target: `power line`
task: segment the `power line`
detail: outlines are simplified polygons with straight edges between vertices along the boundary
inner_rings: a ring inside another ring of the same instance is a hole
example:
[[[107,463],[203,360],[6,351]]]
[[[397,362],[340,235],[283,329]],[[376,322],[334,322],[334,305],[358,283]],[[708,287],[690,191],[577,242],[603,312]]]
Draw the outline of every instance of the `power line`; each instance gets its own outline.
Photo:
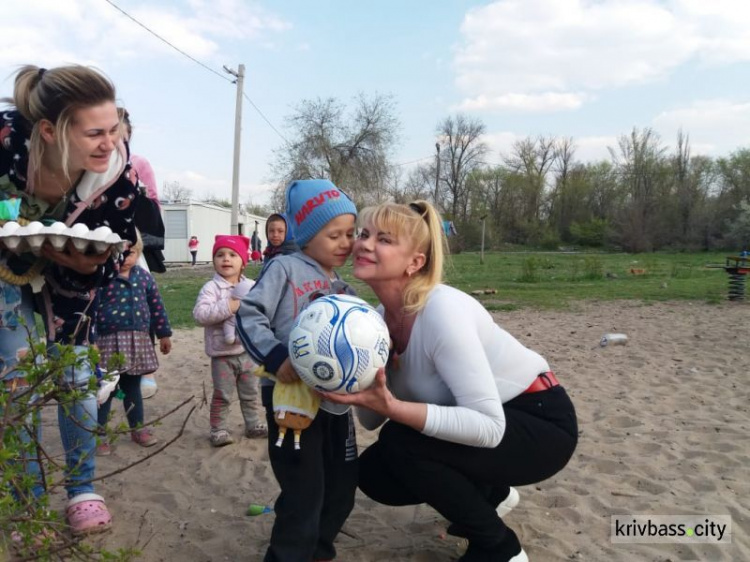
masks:
[[[184,51],[177,47],[142,23],[118,6],[111,0],[104,0],[118,11],[148,32],[181,54],[205,69],[223,79],[231,83],[235,83],[232,80],[193,57]]]
[[[208,66],[177,47],[158,34],[114,3],[112,0],[104,0],[110,5],[132,21],[148,32],[181,54],[210,72],[230,83],[234,84],[236,82]],[[271,128],[286,144],[290,144],[288,140],[282,135],[246,93],[243,90],[243,95],[256,111]]]
[[[276,128],[264,114],[256,105],[247,94],[243,90],[243,95],[256,111],[271,128],[287,145],[291,144]]]
[[[422,158],[421,158],[401,163],[395,164],[394,165],[395,167],[399,167],[404,166],[415,163],[430,159],[430,160],[434,158],[434,156],[427,156]]]

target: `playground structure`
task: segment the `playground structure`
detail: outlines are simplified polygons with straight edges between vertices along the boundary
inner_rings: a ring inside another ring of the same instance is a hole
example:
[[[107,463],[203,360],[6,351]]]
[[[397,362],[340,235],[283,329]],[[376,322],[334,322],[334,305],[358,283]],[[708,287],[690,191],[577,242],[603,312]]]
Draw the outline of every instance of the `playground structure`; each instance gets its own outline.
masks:
[[[750,272],[750,256],[744,255],[739,256],[731,256],[727,257],[724,265],[711,265],[708,267],[723,268],[729,276],[729,286],[728,299],[732,301],[744,301],[745,297],[745,291],[747,276]]]

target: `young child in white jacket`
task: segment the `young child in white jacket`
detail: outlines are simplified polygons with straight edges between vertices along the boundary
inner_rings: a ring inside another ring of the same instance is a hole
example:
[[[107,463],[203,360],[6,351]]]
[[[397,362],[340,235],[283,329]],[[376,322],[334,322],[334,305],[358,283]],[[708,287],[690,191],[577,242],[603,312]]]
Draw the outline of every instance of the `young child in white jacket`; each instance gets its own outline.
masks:
[[[199,294],[193,313],[195,321],[205,328],[205,351],[211,359],[211,369],[213,385],[213,393],[210,406],[210,442],[215,447],[220,447],[234,442],[227,425],[229,407],[236,387],[245,424],[245,436],[249,438],[266,438],[267,427],[258,414],[258,383],[253,371],[257,367],[239,341],[234,338],[234,325],[232,321],[242,298],[253,285],[253,281],[246,278],[242,273],[247,263],[249,240],[246,236],[216,235],[213,251],[213,263],[216,273],[211,281],[205,284]]]

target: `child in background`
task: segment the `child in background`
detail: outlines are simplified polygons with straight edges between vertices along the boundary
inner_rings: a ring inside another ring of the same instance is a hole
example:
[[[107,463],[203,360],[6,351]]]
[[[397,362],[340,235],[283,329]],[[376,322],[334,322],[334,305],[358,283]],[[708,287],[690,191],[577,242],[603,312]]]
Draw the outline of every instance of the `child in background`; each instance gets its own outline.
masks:
[[[196,263],[197,255],[199,243],[197,236],[191,236],[191,237],[188,243],[188,248],[191,255],[191,266],[195,267]]]
[[[245,436],[249,438],[265,437],[268,431],[265,423],[261,422],[256,408],[258,404],[258,382],[253,373],[256,366],[235,336],[234,315],[240,304],[240,300],[253,285],[253,281],[246,278],[242,273],[247,263],[249,240],[246,236],[217,235],[213,249],[213,263],[216,273],[211,281],[205,284],[199,294],[193,312],[195,321],[205,328],[205,352],[211,359],[211,370],[214,389],[210,406],[210,420],[211,430],[209,438],[212,446],[219,447],[235,442],[227,426],[227,418],[232,397],[236,386],[245,425]]]
[[[288,227],[285,214],[275,213],[268,217],[265,228],[266,230],[267,245],[263,254],[264,262],[268,262],[274,257],[278,255],[285,255],[299,251],[291,231]]]
[[[338,292],[354,294],[333,270],[344,265],[352,249],[355,226],[356,207],[347,196],[328,180],[293,181],[287,188],[287,215],[293,222],[293,234],[302,251],[278,257],[265,264],[256,284],[242,301],[237,314],[237,330],[243,344],[253,358],[282,384],[300,380],[288,359],[288,341],[293,322],[304,306],[319,296]],[[261,391],[269,428],[269,457],[281,490],[274,507],[276,517],[265,562],[327,560],[335,559],[334,541],[354,505],[354,496],[357,484],[357,452],[353,421],[349,408],[323,401],[313,422],[305,431],[305,445],[296,451],[292,439],[286,439],[281,447],[274,446],[279,435],[273,409],[273,381],[263,378]]]
[[[150,427],[142,427],[144,420],[144,411],[141,390],[141,377],[158,370],[158,360],[149,335],[150,328],[156,334],[162,354],[168,354],[171,350],[171,338],[172,333],[164,306],[155,281],[151,274],[135,264],[143,252],[143,243],[139,233],[136,243],[120,268],[119,275],[108,285],[99,289],[96,325],[99,338],[97,343],[101,356],[101,364],[106,368],[115,353],[122,354],[125,362],[119,369],[121,375],[118,385],[125,395],[123,402],[133,442],[148,448],[158,442]],[[113,396],[111,395],[98,409],[98,422],[100,427],[105,428],[108,420]],[[111,447],[105,436],[97,448],[98,455],[111,455]]]

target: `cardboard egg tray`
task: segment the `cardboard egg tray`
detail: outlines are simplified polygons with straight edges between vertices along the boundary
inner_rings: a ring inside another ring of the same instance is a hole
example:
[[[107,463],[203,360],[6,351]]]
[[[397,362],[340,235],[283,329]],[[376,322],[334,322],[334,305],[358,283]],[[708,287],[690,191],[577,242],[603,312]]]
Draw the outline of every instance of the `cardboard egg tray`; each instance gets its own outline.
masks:
[[[117,253],[122,253],[127,247],[128,242],[123,240],[107,226],[102,226],[91,231],[85,224],[74,224],[71,228],[60,222],[55,222],[48,226],[36,221],[23,226],[13,221],[8,221],[0,229],[0,241],[10,251],[18,254],[30,251],[38,256],[45,241],[49,242],[55,250],[62,252],[69,240],[78,252],[85,253],[92,252],[98,254],[104,253],[111,248]]]

